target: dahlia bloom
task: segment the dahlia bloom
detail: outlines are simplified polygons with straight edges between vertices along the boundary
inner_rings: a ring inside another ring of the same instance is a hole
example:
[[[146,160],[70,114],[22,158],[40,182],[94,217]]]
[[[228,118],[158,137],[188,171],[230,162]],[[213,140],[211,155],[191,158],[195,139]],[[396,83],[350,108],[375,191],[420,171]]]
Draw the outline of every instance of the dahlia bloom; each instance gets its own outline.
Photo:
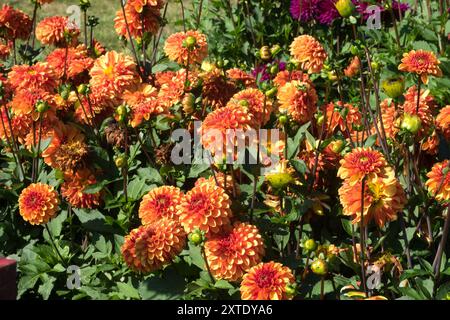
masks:
[[[12,133],[17,141],[22,144],[24,142],[25,138],[31,129],[31,125],[33,121],[30,115],[20,114],[14,114],[10,116],[12,131]],[[0,110],[0,139],[10,141],[11,137],[12,137],[8,122],[8,117],[6,113],[7,112],[3,106]]]
[[[240,194],[240,191],[239,184],[234,181],[233,180],[233,176],[232,178],[231,174],[227,174],[225,179],[225,175],[221,172],[217,172],[216,171],[215,176],[211,176],[207,179],[203,177],[198,178],[196,182],[195,181],[195,186],[199,186],[201,184],[206,183],[211,184],[214,186],[216,185],[221,188],[225,190],[227,194],[232,195],[233,193],[233,188],[235,188],[235,190],[236,194]],[[226,179],[226,184],[225,182]]]
[[[61,195],[70,203],[72,207],[79,208],[86,208],[91,209],[98,206],[100,203],[100,199],[101,195],[100,191],[93,193],[84,193],[84,189],[89,186],[98,183],[93,173],[88,169],[84,168],[73,172],[66,172],[64,175],[64,182],[61,186]]]
[[[433,52],[422,50],[414,50],[403,54],[403,59],[402,57],[401,63],[398,67],[399,70],[418,74],[424,84],[428,84],[428,76],[431,75],[438,77],[442,77],[442,72],[439,67],[440,61],[438,60]]]
[[[314,87],[308,82],[304,82],[296,80],[287,83],[278,90],[277,97],[280,105],[279,108],[280,112],[288,114],[294,120],[301,124],[305,123],[311,120],[317,108],[318,97]]]
[[[116,51],[110,51],[95,61],[90,73],[91,78],[90,83],[92,87],[97,87],[101,93],[103,92],[112,98],[123,93],[122,91],[129,88],[136,83],[137,76],[136,71],[136,65],[132,58],[121,53],[117,53]]]
[[[128,39],[129,37],[128,31],[129,30],[131,37],[138,38],[142,37],[146,31],[152,34],[156,34],[160,26],[160,6],[149,6],[143,5],[143,2],[134,1],[134,4],[128,1],[125,5],[125,18],[122,9],[117,11],[114,21],[114,27],[117,33],[118,34]],[[128,23],[128,30],[126,25]]]
[[[399,127],[397,121],[398,117],[398,113],[393,102],[388,99],[384,99],[380,104],[382,119],[384,130],[385,130],[386,138],[390,139],[394,139],[399,131]],[[380,122],[378,125],[380,129]]]
[[[8,5],[4,4],[0,11],[0,29],[3,29],[5,32],[7,37],[11,40],[15,39],[19,39],[26,40],[31,32],[32,26],[32,22],[29,16],[22,11],[14,8]]]
[[[234,82],[238,84],[242,84],[246,87],[254,87],[256,83],[256,80],[254,76],[238,68],[233,68],[226,71],[227,77]]]
[[[78,40],[77,39],[80,33],[80,31],[76,24],[70,21],[68,17],[58,16],[54,16],[43,19],[36,27],[36,37],[42,44],[47,45],[54,45],[59,47],[66,46],[72,46],[76,44]]]
[[[291,15],[295,20],[299,20],[307,22],[313,19],[324,25],[330,25],[334,20],[340,16],[334,5],[335,0],[291,0],[290,11]]]
[[[176,221],[166,218],[162,218],[151,224],[144,225],[132,230],[125,238],[124,243],[121,248],[122,255],[127,265],[136,272],[143,273],[149,273],[158,270],[171,263],[174,258],[183,250],[186,242],[186,235],[182,227]]]
[[[66,71],[66,78],[72,80],[85,73],[86,75],[93,65],[94,60],[88,56],[88,53],[84,45],[80,45],[75,48],[68,48],[66,57],[66,49],[62,48],[56,49],[47,56],[46,60],[49,65],[54,71],[56,75],[59,79],[62,79],[64,75],[64,71]]]
[[[360,181],[365,177],[370,177],[379,175],[383,175],[385,169],[387,165],[387,163],[384,157],[380,152],[369,147],[358,147],[353,149],[350,153],[346,154],[340,162],[340,167],[337,173],[338,177],[344,180],[347,180],[351,186]]]
[[[23,189],[19,197],[19,212],[23,219],[33,225],[39,225],[47,223],[53,216],[55,216],[58,209],[59,203],[58,195],[52,186],[40,183],[34,183]]]
[[[364,226],[373,220],[379,227],[383,227],[387,221],[396,220],[398,212],[402,211],[407,201],[404,191],[398,180],[396,178],[393,170],[389,167],[385,169],[385,174],[382,176],[373,175],[369,177],[364,185],[364,210],[361,209],[362,180],[352,185],[349,181],[345,181],[341,188],[338,190],[343,210],[344,215],[352,216],[354,224],[359,223],[361,219],[361,211],[363,211],[364,217]]]
[[[212,236],[205,242],[205,251],[210,270],[215,279],[223,279],[231,281],[238,281],[243,275],[247,271],[252,267],[260,263],[264,254],[264,245],[263,240],[256,227],[247,223],[236,223],[232,230]]]
[[[426,186],[430,194],[434,197],[439,201],[448,201],[450,198],[450,176],[448,166],[448,160],[444,160],[444,161],[434,164],[430,172],[427,173],[428,180],[426,182]]]
[[[58,84],[57,78],[55,73],[51,65],[46,62],[38,62],[35,64],[30,66],[28,65],[14,65],[8,75],[9,82],[12,87],[16,90],[24,89],[31,90],[43,90],[52,93],[56,88]]]
[[[450,105],[448,105],[443,108],[440,111],[436,119],[436,122],[439,129],[447,140],[450,140]]]
[[[141,84],[132,90],[126,90],[123,95],[123,99],[126,104],[131,107],[131,112],[130,123],[132,127],[136,127],[140,125],[143,120],[148,120],[155,115],[162,114],[165,110],[160,104],[157,98],[158,96],[158,92],[156,88],[148,84]]]
[[[174,73],[169,72],[162,76],[160,75],[159,80],[157,77],[157,84],[159,87],[158,97],[158,101],[160,106],[167,110],[175,104],[181,101],[185,94],[185,93],[189,92],[198,85],[199,81],[199,77],[198,73],[194,70],[189,70],[187,78],[188,78],[189,87],[186,84],[186,69],[183,68]]]
[[[293,80],[297,80],[311,83],[310,78],[309,80],[309,75],[302,72],[303,71],[296,70],[289,72],[288,70],[284,70],[277,73],[277,74],[273,80],[273,82],[276,86],[281,87],[285,85],[287,83]]]
[[[429,129],[433,127],[435,122],[433,112],[434,112],[435,104],[433,97],[430,94],[430,90],[421,90],[419,102],[419,107],[417,110],[417,90],[416,86],[411,86],[404,95],[405,99],[404,103],[401,107],[404,113],[411,115],[416,115],[420,118],[421,122],[421,128],[419,133],[419,137],[423,137],[428,135]]]
[[[294,39],[294,40],[290,46],[290,52],[293,57],[301,63],[303,69],[308,71],[308,73],[317,73],[321,71],[324,62],[327,58],[327,54],[322,46],[314,37],[307,35],[301,35]]]
[[[203,106],[211,106],[214,110],[225,106],[231,98],[238,90],[235,81],[231,81],[223,76],[223,72],[217,68],[213,68],[212,70],[200,74],[202,81],[202,102]]]
[[[226,156],[227,152],[234,154],[236,144],[235,137],[240,138],[240,141],[243,141],[245,132],[250,129],[252,124],[254,123],[253,116],[249,113],[247,108],[239,105],[228,105],[227,107],[221,108],[209,113],[202,123],[200,128],[201,142],[204,148],[208,150],[214,155],[218,157],[222,156]],[[227,130],[235,130],[233,135],[227,134]]]
[[[62,127],[56,129],[56,134],[52,139],[50,145],[46,148],[42,154],[43,159],[46,164],[63,172],[71,172],[81,167],[88,153],[88,147],[85,141],[85,137],[74,125],[63,125]]]
[[[179,188],[172,186],[164,186],[151,189],[142,199],[139,209],[139,216],[143,225],[152,223],[164,217],[174,220],[178,220],[177,211],[177,207],[182,201],[184,195]]]
[[[31,89],[22,89],[17,91],[13,99],[10,104],[12,110],[14,114],[21,115],[29,115],[34,120],[40,119],[38,118],[42,116],[45,118],[48,117],[55,117],[55,112],[56,106],[53,99],[53,95],[41,89]],[[39,102],[44,102],[48,104],[50,108],[44,113],[39,113],[36,109],[36,104]]]
[[[0,60],[6,60],[6,58],[10,55],[11,49],[9,44],[6,44],[0,43]]]
[[[201,63],[208,53],[208,46],[206,40],[206,36],[202,34],[195,30],[190,30],[186,32],[180,32],[170,35],[165,42],[164,51],[170,60],[174,61],[184,66],[191,64],[197,63]],[[195,44],[193,48],[188,48],[185,43],[188,37],[193,37],[195,40]]]
[[[287,267],[279,263],[271,261],[267,263],[261,263],[251,268],[243,277],[240,288],[241,296],[242,300],[284,300],[293,299],[286,294],[286,286],[294,284],[295,280],[291,270]]]
[[[349,77],[351,78],[355,76],[359,73],[361,65],[361,62],[358,56],[354,56],[349,64],[344,71],[345,76]]]
[[[242,106],[247,107],[249,112],[253,115],[254,119],[254,123],[253,127],[258,128],[266,124],[270,117],[272,110],[272,104],[271,100],[266,98],[264,94],[259,90],[254,88],[250,88],[241,91],[235,94],[228,103],[228,105],[238,105]]]
[[[185,231],[189,233],[197,229],[205,232],[208,236],[221,231],[230,225],[230,218],[233,216],[230,208],[231,202],[229,197],[223,189],[217,186],[210,184],[204,183],[193,187],[189,192],[188,191],[177,208],[179,219]]]
[[[324,121],[326,121],[325,128],[327,128],[328,134],[332,134],[339,126],[339,130],[346,135],[351,134],[352,130],[354,124],[356,126],[362,124],[362,115],[358,108],[348,103],[343,103],[342,101],[338,101],[335,103],[329,103],[326,107],[326,116]]]

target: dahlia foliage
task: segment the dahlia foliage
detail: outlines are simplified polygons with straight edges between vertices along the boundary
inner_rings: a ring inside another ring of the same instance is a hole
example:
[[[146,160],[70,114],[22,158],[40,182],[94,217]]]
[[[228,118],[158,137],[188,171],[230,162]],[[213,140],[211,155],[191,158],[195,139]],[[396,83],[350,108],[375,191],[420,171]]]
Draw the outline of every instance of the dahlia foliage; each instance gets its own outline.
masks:
[[[450,254],[448,238],[450,223],[450,118],[448,1],[434,1],[418,6],[416,1],[322,0],[264,1],[189,1],[189,6],[165,0],[108,1],[116,16],[100,17],[94,1],[80,0],[79,7],[85,19],[74,20],[63,12],[52,15],[59,7],[51,0],[6,3],[0,7],[0,255],[18,260],[18,297],[81,299],[222,299],[265,300],[337,299],[450,299]],[[82,273],[82,285],[70,291],[66,287],[66,266],[78,265]],[[379,25],[374,28],[370,9],[379,8]],[[376,286],[368,279],[373,269],[380,278]],[[105,41],[108,33],[119,39],[116,44]]]

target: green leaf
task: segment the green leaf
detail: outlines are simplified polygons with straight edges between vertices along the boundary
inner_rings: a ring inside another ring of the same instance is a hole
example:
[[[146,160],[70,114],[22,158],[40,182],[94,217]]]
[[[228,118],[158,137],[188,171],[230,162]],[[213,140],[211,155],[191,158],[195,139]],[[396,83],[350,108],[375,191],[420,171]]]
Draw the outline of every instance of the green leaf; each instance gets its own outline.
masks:
[[[64,222],[66,221],[67,217],[68,214],[66,210],[63,210],[54,218],[48,223],[48,226],[52,235],[52,236],[57,237],[61,234],[62,227]]]
[[[172,300],[181,299],[184,291],[184,289],[187,283],[183,277],[178,273],[171,269],[167,269],[161,277],[154,276],[141,282],[139,286],[139,293],[142,298],[146,300]]]
[[[38,293],[41,294],[41,295],[44,300],[48,300],[52,291],[54,287],[54,283],[56,279],[55,277],[49,276],[46,273],[42,280],[42,285],[40,285],[38,289]]]
[[[227,281],[225,280],[218,280],[214,285],[215,288],[222,289],[234,289],[234,286]]]
[[[352,225],[351,221],[345,218],[343,218],[341,219],[341,223],[343,227],[343,228],[347,233],[348,235],[352,236]]]
[[[132,286],[130,284],[121,282],[117,282],[116,284],[118,288],[120,293],[124,295],[126,297],[134,299],[140,299],[140,296],[138,290]]]
[[[375,143],[377,139],[377,134],[376,134],[369,136],[366,140],[364,146],[367,147],[372,147]]]
[[[188,178],[195,178],[199,177],[199,175],[208,169],[209,169],[209,165],[207,164],[194,164],[190,166],[190,170],[189,173]]]
[[[105,216],[99,211],[95,209],[93,210],[81,209],[73,208],[73,211],[83,225],[83,227],[90,231],[114,233],[114,228],[106,224],[105,220]]]

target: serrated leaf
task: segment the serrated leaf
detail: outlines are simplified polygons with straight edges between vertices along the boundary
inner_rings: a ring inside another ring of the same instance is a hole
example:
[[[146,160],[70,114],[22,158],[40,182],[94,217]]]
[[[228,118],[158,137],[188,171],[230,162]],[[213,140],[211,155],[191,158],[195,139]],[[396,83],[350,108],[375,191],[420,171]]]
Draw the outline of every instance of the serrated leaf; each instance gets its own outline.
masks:
[[[116,284],[118,288],[120,293],[124,295],[126,297],[134,299],[140,299],[139,291],[128,283],[118,282]]]

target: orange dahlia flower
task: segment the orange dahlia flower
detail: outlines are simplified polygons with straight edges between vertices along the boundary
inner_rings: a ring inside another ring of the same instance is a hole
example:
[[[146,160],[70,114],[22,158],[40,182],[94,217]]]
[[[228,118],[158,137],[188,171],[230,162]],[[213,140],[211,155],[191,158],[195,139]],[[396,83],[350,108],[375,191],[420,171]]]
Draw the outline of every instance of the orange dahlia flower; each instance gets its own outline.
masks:
[[[448,105],[443,108],[440,111],[436,119],[436,123],[439,129],[447,140],[450,140],[450,105]]]
[[[434,164],[430,172],[427,173],[428,180],[426,182],[426,186],[430,194],[434,197],[439,201],[448,201],[450,198],[450,178],[448,162],[450,160],[444,160],[444,161]]]
[[[361,65],[361,62],[358,56],[354,56],[356,57],[353,57],[350,63],[344,71],[345,76],[349,77],[351,78],[355,76],[359,73]]]
[[[141,226],[133,230],[125,238],[124,244],[122,245],[121,250],[124,260],[131,269],[137,272],[144,273],[149,273],[160,269],[166,265],[170,264],[173,260],[184,248],[186,241],[186,235],[182,227],[176,221],[166,218],[161,218],[153,223]]]
[[[47,223],[56,213],[58,209],[59,203],[58,195],[52,186],[40,183],[34,183],[23,189],[19,197],[19,212],[23,219],[33,225],[38,225]]]
[[[164,51],[170,60],[174,61],[184,66],[191,64],[197,63],[201,63],[208,53],[208,47],[205,35],[195,30],[190,30],[186,32],[180,32],[170,35],[165,42]],[[186,44],[186,38],[194,38],[195,43],[191,49]]]
[[[403,59],[402,57],[401,63],[398,67],[399,70],[418,74],[424,84],[428,84],[428,76],[431,75],[438,77],[442,77],[442,72],[439,67],[440,61],[438,60],[433,52],[422,50],[414,50],[403,54]]]
[[[56,49],[47,56],[46,60],[51,68],[53,69],[59,79],[62,79],[64,75],[64,70],[66,69],[66,75],[67,79],[73,80],[80,75],[88,72],[91,68],[94,62],[94,60],[88,56],[88,53],[84,45],[80,45],[75,48],[68,48],[66,57],[66,50],[63,48]]]
[[[26,40],[31,32],[32,26],[32,22],[29,16],[22,11],[14,8],[8,5],[4,4],[0,11],[0,29],[3,29],[7,38],[10,38],[10,40],[17,39],[21,39]]]
[[[395,104],[389,99],[384,99],[380,104],[382,119],[384,130],[385,130],[386,138],[390,139],[394,139],[399,131],[398,118],[398,113],[399,113],[396,109]],[[380,129],[380,122],[378,126]]]
[[[287,300],[293,298],[286,294],[286,286],[296,283],[291,270],[287,267],[279,263],[271,261],[267,263],[261,263],[251,268],[243,277],[240,288],[241,296],[242,300]]]
[[[10,116],[12,131],[14,137],[18,142],[22,144],[24,142],[25,138],[30,131],[31,127],[33,121],[30,115],[18,114],[14,114]],[[0,110],[0,139],[10,141],[11,137],[12,137],[11,132],[8,121],[8,117],[6,113],[7,111],[3,106]]]
[[[37,89],[46,91],[52,93],[56,88],[58,84],[53,68],[48,63],[44,62],[38,62],[32,66],[26,65],[14,65],[8,75],[8,78],[11,85],[15,90],[25,89],[29,90],[33,90]]]
[[[100,202],[101,192],[89,193],[85,193],[84,191],[88,186],[98,183],[93,173],[88,169],[84,168],[73,172],[68,172],[64,174],[64,182],[61,187],[61,195],[70,203],[72,207],[79,208],[86,208],[90,209],[99,206]]]
[[[134,88],[137,90],[126,90],[123,95],[123,99],[126,104],[131,107],[131,115],[130,122],[132,127],[136,127],[140,125],[143,120],[148,120],[155,115],[162,114],[165,110],[159,103],[158,98],[158,92],[156,88],[148,84],[142,84]]]
[[[301,124],[305,123],[311,120],[317,108],[318,97],[314,87],[308,82],[304,82],[295,80],[285,84],[285,85],[279,88],[277,96],[280,105],[279,108],[280,112],[288,114],[293,119]]]
[[[236,194],[240,194],[240,190],[239,185],[237,182],[233,181],[233,177],[229,174],[226,175],[226,184],[225,181],[225,175],[221,172],[217,172],[216,171],[215,176],[211,176],[208,178],[201,177],[197,179],[196,183],[195,181],[195,186],[199,186],[200,184],[207,183],[214,185],[216,185],[221,188],[225,190],[227,194],[232,195],[233,193],[233,188],[235,188],[235,190]]]
[[[246,87],[254,87],[256,84],[256,80],[254,76],[238,68],[233,68],[226,71],[227,77],[237,84],[241,84],[245,86]]]
[[[347,137],[353,130],[353,125],[357,126],[362,123],[362,115],[358,108],[349,103],[345,103],[345,105],[342,101],[338,101],[335,103],[331,103],[327,104],[326,109],[326,116],[324,120],[326,123],[326,127],[331,127],[327,129],[329,135],[333,134],[337,127],[339,127],[339,130]]]
[[[80,31],[76,24],[70,21],[68,17],[58,16],[54,16],[43,19],[36,27],[36,37],[42,44],[47,45],[54,45],[59,47],[76,45],[77,41]]]
[[[143,225],[149,224],[164,217],[175,220],[178,220],[177,211],[177,206],[182,203],[183,193],[179,188],[172,186],[163,186],[161,187],[155,188],[148,192],[142,199],[139,209],[139,216]]]
[[[433,113],[435,108],[435,103],[434,99],[430,94],[430,90],[421,90],[419,102],[419,107],[417,111],[417,90],[416,86],[414,86],[409,88],[405,94],[405,100],[402,106],[403,112],[412,115],[416,115],[420,118],[421,122],[421,128],[419,132],[419,137],[423,137],[427,135],[430,130],[428,130],[434,126],[434,117]]]
[[[15,96],[11,102],[11,108],[15,114],[20,115],[29,115],[32,119],[36,120],[42,116],[44,117],[55,116],[56,106],[52,95],[48,93],[48,92],[38,88],[34,89],[22,89],[16,92]],[[43,102],[47,103],[50,108],[44,113],[40,113],[36,110],[36,106],[38,102]]]
[[[308,73],[318,73],[321,71],[324,62],[327,58],[327,54],[322,46],[314,37],[307,35],[301,35],[294,39],[294,40],[290,46],[290,52],[293,57],[301,63],[303,69],[308,71]]]
[[[397,219],[397,213],[402,210],[407,201],[404,191],[398,180],[396,179],[393,169],[388,167],[385,170],[384,176],[379,176],[373,175],[368,178],[364,187],[364,225],[367,225],[370,221],[374,220],[379,227],[383,227],[387,221],[391,221]],[[338,190],[343,210],[344,215],[352,216],[354,224],[359,223],[361,219],[361,206],[362,180],[353,185],[346,180],[342,187]]]
[[[11,50],[9,45],[7,44],[0,43],[0,60],[6,60],[9,55]]]
[[[146,31],[152,34],[156,34],[160,26],[160,6],[148,6],[142,5],[143,1],[141,0],[139,5],[138,1],[132,1],[135,3],[127,2],[125,5],[125,18],[122,9],[117,11],[114,21],[114,27],[118,35],[129,38],[128,31],[129,29],[131,37],[138,38],[143,36]],[[127,29],[127,23],[128,25],[128,30]]]
[[[382,175],[387,165],[387,163],[384,157],[380,152],[369,147],[358,147],[353,149],[350,153],[346,154],[340,162],[340,167],[338,170],[337,174],[341,179],[346,180],[352,185],[360,181],[365,177],[376,175]]]
[[[122,91],[129,88],[136,83],[138,78],[136,72],[136,65],[132,58],[121,53],[117,53],[116,51],[110,51],[100,57],[95,61],[90,73],[91,79],[90,83],[92,87],[97,87],[100,92],[104,92],[112,98],[123,93]]]
[[[264,245],[263,240],[256,226],[251,225],[247,223],[237,223],[231,231],[218,234],[211,237],[205,243],[205,251],[210,270],[213,276],[217,279],[223,279],[231,281],[238,281],[243,275],[247,271],[252,267],[260,263],[264,254]]]
[[[285,85],[285,84],[294,80],[302,81],[311,83],[309,77],[309,75],[302,72],[303,71],[295,70],[291,72],[287,70],[285,70],[278,72],[278,73],[273,80],[273,82],[276,86],[281,87]]]
[[[235,155],[235,151],[236,143],[235,138],[239,138],[243,142],[245,132],[251,128],[251,124],[254,124],[253,116],[248,112],[248,108],[238,105],[228,105],[227,107],[221,108],[209,113],[202,123],[200,130],[201,142],[204,148],[210,151],[214,155],[219,156],[225,156],[229,153]],[[227,134],[227,130],[236,130],[231,134]]]
[[[266,124],[270,117],[272,110],[272,103],[270,99],[267,99],[265,95],[258,89],[254,88],[250,88],[241,91],[235,94],[228,103],[228,105],[238,105],[242,106],[247,107],[249,112],[253,115],[254,119],[254,123],[253,127],[258,128]]]
[[[155,7],[159,9],[163,7],[164,1],[162,0],[128,0],[127,4],[128,4],[133,7],[136,12],[142,13],[143,10],[148,8],[151,7]]]
[[[56,129],[56,134],[53,138],[50,144],[44,151],[42,155],[46,164],[63,172],[71,172],[83,166],[83,162],[88,154],[88,147],[85,141],[85,137],[74,125],[64,125],[60,128]]]
[[[204,183],[193,187],[189,192],[187,192],[182,201],[177,207],[177,212],[181,223],[185,231],[189,233],[197,229],[203,231],[208,235],[220,232],[224,228],[229,226],[232,213],[230,208],[231,202],[229,197],[223,189],[212,184]]]
[[[217,109],[225,106],[231,98],[238,90],[236,86],[235,81],[231,81],[223,76],[223,71],[217,68],[213,68],[212,70],[199,74],[202,80],[202,103],[204,107],[210,106],[213,109]]]

